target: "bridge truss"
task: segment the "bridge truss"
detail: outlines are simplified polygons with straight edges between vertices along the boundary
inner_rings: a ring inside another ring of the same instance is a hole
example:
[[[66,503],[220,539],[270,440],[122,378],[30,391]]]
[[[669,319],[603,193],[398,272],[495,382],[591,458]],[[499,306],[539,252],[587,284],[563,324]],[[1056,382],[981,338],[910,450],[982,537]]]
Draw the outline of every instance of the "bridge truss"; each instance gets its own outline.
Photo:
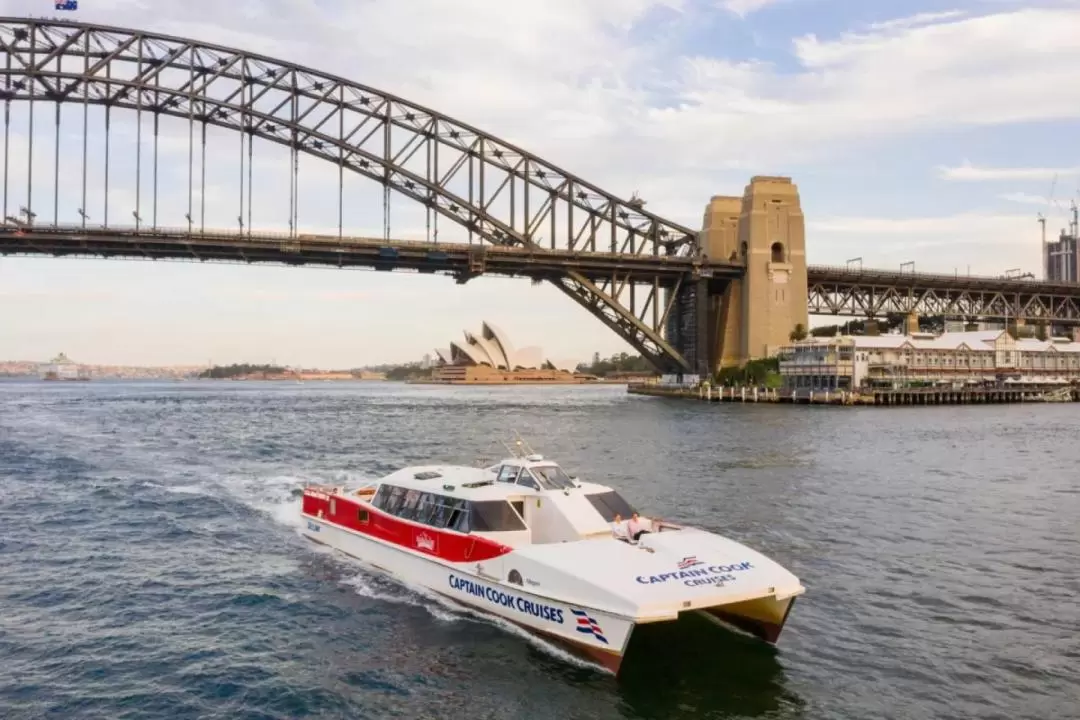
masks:
[[[701,364],[664,336],[677,300],[704,291],[710,271],[702,267],[695,231],[646,211],[640,201],[622,199],[499,138],[402,98],[312,69],[239,50],[139,31],[58,20],[0,17],[0,98],[4,98],[3,216],[11,226],[34,226],[40,243],[48,239],[40,218],[52,209],[52,227],[61,229],[61,164],[65,186],[78,185],[84,250],[115,226],[116,210],[110,187],[117,175],[110,145],[114,109],[136,114],[134,227],[126,237],[148,237],[147,248],[159,230],[159,150],[161,117],[187,121],[186,236],[206,235],[207,167],[207,127],[235,130],[239,146],[238,236],[254,241],[260,233],[252,230],[254,146],[272,142],[290,150],[289,237],[300,238],[298,157],[303,153],[334,165],[338,171],[338,239],[345,242],[345,174],[368,178],[383,188],[384,240],[390,240],[390,196],[403,196],[425,208],[427,242],[438,242],[440,220],[447,221],[472,244],[585,257],[598,253],[657,260],[670,257],[692,267],[677,276],[659,262],[624,263],[605,276],[580,271],[571,261],[532,275],[547,280],[601,320],[658,367],[682,371]],[[34,105],[55,105],[51,198],[34,179]],[[60,157],[61,105],[82,107],[81,158]],[[26,168],[12,168],[11,128],[14,103],[27,103],[29,129]],[[88,225],[88,182],[93,190],[103,187],[100,225]],[[90,172],[89,143],[103,143],[104,167]],[[91,131],[90,108],[105,114],[101,131]],[[144,197],[144,164],[152,174],[152,190]],[[151,141],[143,142],[144,115],[152,121]],[[467,267],[456,272],[462,281],[476,274]],[[143,158],[143,144],[152,148],[152,158]],[[28,236],[17,242],[26,249]]]
[[[808,268],[809,310],[811,314],[845,315],[872,318],[891,313],[938,315],[954,318],[1022,320],[1060,325],[1080,325],[1080,285],[1016,279],[921,273],[909,273],[816,266]]]

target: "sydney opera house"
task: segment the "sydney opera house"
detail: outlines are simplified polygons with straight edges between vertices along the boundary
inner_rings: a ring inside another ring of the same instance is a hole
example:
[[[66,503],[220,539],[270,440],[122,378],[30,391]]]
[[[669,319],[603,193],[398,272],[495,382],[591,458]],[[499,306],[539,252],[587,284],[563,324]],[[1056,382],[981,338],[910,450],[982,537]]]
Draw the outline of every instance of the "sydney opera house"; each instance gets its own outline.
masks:
[[[573,361],[556,361],[547,358],[539,347],[514,348],[504,332],[488,322],[483,322],[479,334],[465,330],[463,341],[452,340],[448,348],[436,350],[439,362],[433,371],[431,381],[439,383],[468,384],[538,383],[579,383],[594,380],[591,376],[575,374]]]

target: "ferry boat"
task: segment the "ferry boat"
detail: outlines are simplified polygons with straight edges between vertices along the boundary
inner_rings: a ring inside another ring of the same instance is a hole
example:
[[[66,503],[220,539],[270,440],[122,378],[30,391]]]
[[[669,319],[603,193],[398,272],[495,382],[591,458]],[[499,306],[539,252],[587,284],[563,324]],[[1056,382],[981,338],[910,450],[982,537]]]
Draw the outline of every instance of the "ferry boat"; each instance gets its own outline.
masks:
[[[70,360],[62,351],[58,356],[53,359],[41,368],[42,379],[46,381],[90,381],[90,374],[87,369]]]
[[[356,558],[405,582],[428,589],[477,610],[507,620],[617,674],[635,629],[646,624],[675,622],[683,613],[697,613],[775,644],[797,597],[806,591],[797,577],[767,557],[735,541],[698,528],[640,516],[614,488],[571,478],[558,464],[537,454],[520,440],[504,461],[488,467],[440,465],[408,467],[351,490],[341,486],[307,485],[302,494],[303,535]],[[647,532],[623,533],[629,520]]]

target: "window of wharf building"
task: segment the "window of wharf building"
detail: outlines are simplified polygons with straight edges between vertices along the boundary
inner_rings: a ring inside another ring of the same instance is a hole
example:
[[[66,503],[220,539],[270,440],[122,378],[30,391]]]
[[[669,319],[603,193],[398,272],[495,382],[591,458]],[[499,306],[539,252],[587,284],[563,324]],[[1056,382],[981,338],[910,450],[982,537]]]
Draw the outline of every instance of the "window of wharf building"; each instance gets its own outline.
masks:
[[[371,502],[372,506],[396,517],[437,528],[454,530],[461,533],[480,532],[499,532],[527,530],[524,521],[506,500],[483,501],[472,501],[419,490],[382,484]]]

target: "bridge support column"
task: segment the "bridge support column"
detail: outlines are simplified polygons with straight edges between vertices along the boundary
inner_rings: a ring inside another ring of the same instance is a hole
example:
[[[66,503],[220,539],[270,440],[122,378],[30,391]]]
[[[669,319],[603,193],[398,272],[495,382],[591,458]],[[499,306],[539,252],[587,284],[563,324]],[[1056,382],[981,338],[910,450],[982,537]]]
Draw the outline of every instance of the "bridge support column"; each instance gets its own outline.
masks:
[[[913,312],[908,313],[905,322],[905,332],[909,335],[919,332],[919,317],[918,313],[913,311]]]
[[[757,176],[751,179],[741,198],[718,196],[711,200],[706,211],[701,241],[709,257],[726,260],[739,259],[745,263],[746,271],[742,279],[729,283],[726,290],[711,302],[712,330],[710,365],[712,369],[743,364],[751,360],[774,356],[783,345],[789,344],[792,331],[799,325],[808,331],[807,280],[804,221],[797,188],[788,177]]]
[[[728,282],[723,291],[709,297],[709,335],[708,339],[710,372],[723,367],[739,366],[741,359],[741,326],[743,291],[743,279],[737,279]],[[714,196],[705,210],[701,243],[707,257],[719,261],[744,261],[744,256],[740,254],[739,235],[739,218],[742,207],[742,198],[727,196]]]
[[[711,377],[712,371],[710,360],[709,327],[711,299],[709,295],[709,284],[707,279],[701,278],[696,281],[695,295],[696,349],[694,364],[695,372],[703,379]]]

